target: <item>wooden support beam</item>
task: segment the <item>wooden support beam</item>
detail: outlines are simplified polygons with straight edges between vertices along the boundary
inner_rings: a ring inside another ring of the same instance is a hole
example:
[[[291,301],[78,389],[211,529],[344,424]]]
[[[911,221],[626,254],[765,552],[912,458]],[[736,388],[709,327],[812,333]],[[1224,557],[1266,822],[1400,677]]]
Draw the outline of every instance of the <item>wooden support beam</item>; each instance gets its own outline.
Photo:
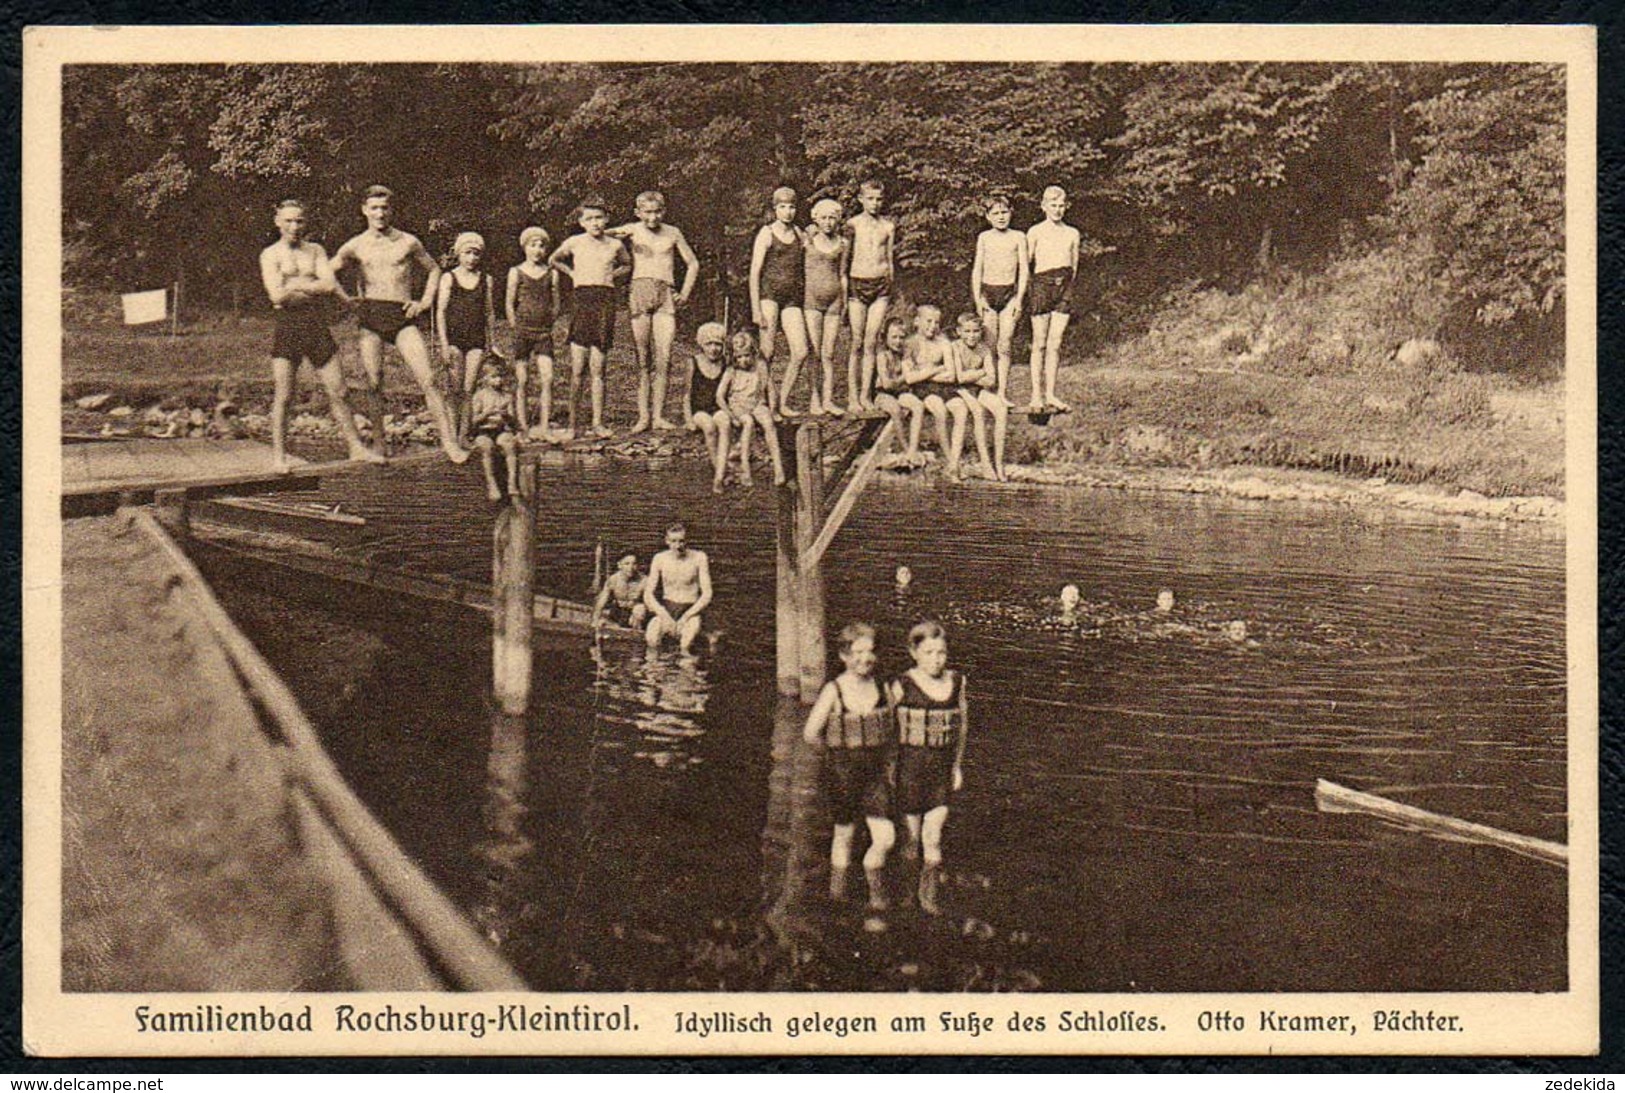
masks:
[[[863,419],[857,429],[854,442],[836,463],[827,469],[825,477],[826,489],[833,489],[856,461],[877,443],[876,437],[880,430],[893,420],[888,414],[873,418]]]
[[[878,432],[872,444],[857,463],[855,471],[835,504],[828,512],[816,537],[799,558],[799,568],[804,571],[818,567],[825,552],[847,517],[862,491],[873,478],[895,431],[895,421],[889,417],[878,425]]]
[[[498,512],[493,533],[493,693],[502,711],[516,716],[528,712],[531,697],[533,596],[536,466],[528,461],[519,468],[519,490]]]
[[[821,425],[813,421],[799,426],[796,431],[797,485],[795,524],[796,568],[798,588],[797,639],[799,650],[799,693],[802,703],[813,703],[826,680],[825,622],[825,591],[820,565],[806,566],[799,563],[807,554],[824,522]]]
[[[1359,812],[1420,829],[1429,833],[1498,846],[1553,864],[1567,866],[1568,850],[1566,845],[1539,839],[1435,813],[1348,788],[1321,778],[1316,786],[1316,803],[1319,810],[1325,812]]]
[[[794,487],[788,484],[777,490],[775,518],[776,567],[775,615],[776,625],[776,675],[779,694],[793,698],[800,694],[800,659],[797,624],[799,605],[799,589],[795,530],[797,499]]]

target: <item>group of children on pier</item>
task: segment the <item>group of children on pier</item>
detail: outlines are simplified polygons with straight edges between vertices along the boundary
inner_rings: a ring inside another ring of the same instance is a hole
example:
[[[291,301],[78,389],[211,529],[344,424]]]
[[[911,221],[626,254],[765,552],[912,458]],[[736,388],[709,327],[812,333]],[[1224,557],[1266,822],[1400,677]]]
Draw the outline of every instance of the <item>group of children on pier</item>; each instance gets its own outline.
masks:
[[[920,302],[908,322],[892,312],[898,229],[882,212],[885,190],[872,180],[858,188],[859,212],[843,221],[844,207],[829,197],[815,202],[803,228],[795,191],[783,186],[772,193],[772,218],[754,237],[748,281],[752,324],[731,334],[718,323],[701,324],[688,371],[683,422],[665,417],[677,315],[698,281],[699,261],[681,229],[665,222],[665,198],[653,190],[637,195],[634,221],[612,228],[604,202],[585,198],[575,214],[580,230],[554,247],[546,229],[529,225],[518,236],[524,258],[498,282],[482,268],[486,240],[471,230],[455,237],[453,267],[441,275],[416,238],[393,227],[390,191],[373,186],[362,206],[370,227],[335,253],[333,267],[358,266],[364,359],[375,394],[380,388],[381,345],[392,340],[423,386],[448,456],[460,462],[470,444],[481,452],[489,493],[500,497],[492,456],[528,441],[563,442],[577,437],[583,380],[589,397],[591,437],[612,436],[604,421],[604,372],[619,306],[628,307],[638,365],[637,417],[629,433],[684,427],[703,433],[719,491],[734,435],[740,437],[740,483],[751,484],[749,445],[759,428],[779,482],[784,476],[773,423],[807,414],[891,415],[904,448],[893,462],[918,466],[924,421],[930,416],[950,475],[957,478],[968,424],[986,477],[1003,480],[1012,336],[1025,308],[1033,326],[1029,413],[1065,411],[1054,385],[1080,256],[1081,234],[1065,222],[1066,195],[1054,185],[1042,194],[1043,219],[1024,232],[1010,228],[1012,204],[998,195],[983,204],[989,227],[978,236],[970,277],[970,304],[945,334],[943,308]],[[345,299],[319,246],[303,242],[303,208],[287,201],[277,215],[283,238],[261,258],[268,291],[278,311],[278,388],[304,357],[326,375],[333,347],[310,334],[314,310],[300,306],[323,291]],[[566,349],[570,370],[565,429],[553,429],[554,333],[566,277],[571,289]],[[416,317],[428,310],[434,317],[434,338],[449,381],[451,407],[431,388]],[[333,410],[356,457],[379,458],[382,451],[363,447],[341,397]],[[836,400],[836,346],[844,322],[850,329],[844,407]],[[798,378],[810,356],[818,361],[804,411],[789,405]],[[411,300],[405,274],[415,264],[429,273],[423,301]],[[276,424],[287,415],[284,397],[273,406],[273,445],[283,462]],[[499,308],[512,339],[499,353],[496,333]],[[780,340],[788,349],[777,383],[772,368]],[[381,444],[381,415],[376,412],[374,444]]]

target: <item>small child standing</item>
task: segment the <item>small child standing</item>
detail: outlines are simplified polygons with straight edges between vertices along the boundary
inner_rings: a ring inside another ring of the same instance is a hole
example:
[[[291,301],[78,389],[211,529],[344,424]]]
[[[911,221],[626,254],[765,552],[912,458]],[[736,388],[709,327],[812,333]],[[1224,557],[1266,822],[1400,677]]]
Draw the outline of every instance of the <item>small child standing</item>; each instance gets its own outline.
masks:
[[[892,768],[897,734],[886,693],[873,677],[876,662],[874,628],[856,621],[840,632],[838,651],[845,671],[824,685],[806,723],[803,736],[808,745],[824,744],[823,774],[826,798],[833,820],[830,854],[830,896],[837,901],[844,898],[854,830],[859,819],[866,821],[871,843],[863,858],[870,910],[884,910],[890,905],[884,890],[884,867],[896,833],[890,817]]]
[[[554,361],[553,325],[558,308],[559,289],[555,272],[546,264],[550,238],[542,227],[528,226],[521,232],[519,238],[524,260],[509,270],[506,283],[505,304],[506,317],[513,331],[513,360],[516,376],[516,399],[521,430],[528,435],[528,378],[533,367],[539,388],[539,427],[542,441],[550,439]]]
[[[494,471],[494,449],[499,447],[505,459],[508,491],[511,496],[518,494],[516,421],[514,396],[506,388],[506,379],[503,369],[488,361],[484,369],[480,388],[474,392],[471,402],[473,441],[480,455],[489,499],[496,502],[503,496]]]
[[[469,403],[482,373],[481,362],[490,348],[493,317],[493,289],[491,277],[480,270],[485,244],[479,233],[468,231],[457,235],[453,249],[457,264],[438,284],[436,318],[440,348],[452,380],[452,396],[460,443],[468,444],[470,430]]]
[[[785,477],[774,423],[776,395],[766,361],[758,352],[755,337],[746,329],[734,334],[731,344],[732,362],[719,383],[717,397],[725,412],[719,422],[718,447],[724,458],[717,463],[712,491],[721,494],[731,427],[737,426],[741,431],[740,462],[740,483],[747,488],[754,484],[749,460],[753,427],[760,426],[773,463],[775,485],[784,485]]]
[[[706,322],[696,331],[695,340],[699,351],[691,358],[685,402],[685,421],[689,430],[701,432],[716,476],[723,473],[727,451],[718,443],[723,419],[728,416],[718,400],[718,389],[727,365],[725,357],[727,338],[722,323]]]
[[[942,835],[948,815],[950,795],[963,787],[962,765],[968,731],[968,714],[965,676],[947,668],[948,648],[944,628],[931,619],[916,624],[909,633],[908,646],[915,665],[889,685],[891,704],[895,710],[899,735],[897,770],[897,810],[904,815],[909,834],[908,856],[922,855],[918,892],[920,908],[930,915],[941,913],[938,900],[942,863]]]
[[[986,203],[986,218],[990,227],[979,235],[971,275],[973,299],[986,330],[987,341],[997,347],[997,394],[1008,398],[1008,378],[1012,360],[1012,340],[1026,294],[1029,278],[1027,239],[1023,233],[1010,228],[1012,209],[1009,200],[1001,196],[991,196]]]

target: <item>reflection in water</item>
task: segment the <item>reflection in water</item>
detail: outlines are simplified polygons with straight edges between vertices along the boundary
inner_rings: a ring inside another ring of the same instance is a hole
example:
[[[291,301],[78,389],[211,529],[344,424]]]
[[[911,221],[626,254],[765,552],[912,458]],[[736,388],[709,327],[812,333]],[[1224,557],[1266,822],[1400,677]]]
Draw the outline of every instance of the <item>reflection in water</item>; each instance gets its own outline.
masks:
[[[486,770],[485,794],[481,811],[484,835],[474,843],[473,852],[480,864],[483,886],[475,907],[475,918],[491,942],[501,948],[506,944],[512,924],[525,918],[526,884],[529,874],[526,865],[535,845],[525,831],[529,790],[526,741],[528,719],[493,710],[491,721],[491,741]]]
[[[640,642],[605,643],[601,638],[593,643],[594,689],[597,696],[596,716],[608,725],[629,728],[636,738],[633,756],[662,768],[681,768],[704,761],[691,745],[706,732],[702,720],[710,687],[707,672],[696,655],[659,648],[648,648]],[[624,746],[612,733],[613,746]]]

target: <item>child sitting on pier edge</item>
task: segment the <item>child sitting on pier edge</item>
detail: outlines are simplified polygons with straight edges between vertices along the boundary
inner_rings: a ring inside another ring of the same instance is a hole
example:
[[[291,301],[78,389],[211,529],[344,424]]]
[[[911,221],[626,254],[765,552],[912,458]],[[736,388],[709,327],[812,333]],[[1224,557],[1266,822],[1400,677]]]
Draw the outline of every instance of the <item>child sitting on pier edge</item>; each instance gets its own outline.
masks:
[[[894,316],[886,320],[882,344],[876,352],[875,371],[874,405],[893,419],[895,436],[892,448],[903,447],[903,451],[897,460],[899,466],[917,467],[921,462],[917,449],[920,416],[923,412],[923,405],[902,379],[902,362],[907,336],[907,324],[899,317]]]
[[[941,913],[937,900],[942,868],[942,834],[948,816],[950,795],[963,787],[962,762],[969,728],[965,676],[947,668],[948,647],[944,628],[933,619],[917,623],[909,632],[908,645],[915,666],[890,684],[890,700],[896,714],[899,744],[897,766],[897,810],[905,816],[909,838],[905,854],[912,859],[918,853],[921,858],[918,894],[921,909],[930,915]]]
[[[705,322],[696,330],[695,339],[698,350],[691,359],[685,398],[685,423],[688,429],[702,433],[715,476],[724,473],[727,451],[718,443],[722,425],[721,419],[727,416],[717,397],[719,384],[727,366],[725,357],[727,338],[724,326],[717,322]]]
[[[516,458],[518,441],[514,431],[517,425],[514,396],[507,389],[505,371],[493,362],[486,362],[480,388],[473,393],[470,409],[474,444],[479,452],[490,501],[498,501],[503,496],[494,471],[494,448],[500,448],[505,458],[509,495],[518,495]]]
[[[756,339],[747,329],[734,333],[731,344],[732,359],[718,386],[717,399],[725,411],[719,422],[718,449],[725,457],[717,463],[712,492],[721,493],[728,449],[730,428],[736,426],[741,430],[739,479],[742,486],[750,487],[753,483],[750,461],[751,436],[754,428],[760,427],[773,464],[775,485],[784,485],[785,477],[775,426],[776,395],[765,358],[758,353]]]
[[[838,649],[845,671],[823,686],[802,733],[808,745],[824,744],[823,775],[826,800],[834,821],[830,850],[830,896],[837,901],[844,899],[854,828],[860,817],[867,823],[871,843],[862,860],[868,887],[868,908],[879,911],[890,906],[883,887],[886,857],[896,838],[890,815],[897,731],[886,692],[874,681],[875,633],[870,625],[855,621],[841,630]]]

